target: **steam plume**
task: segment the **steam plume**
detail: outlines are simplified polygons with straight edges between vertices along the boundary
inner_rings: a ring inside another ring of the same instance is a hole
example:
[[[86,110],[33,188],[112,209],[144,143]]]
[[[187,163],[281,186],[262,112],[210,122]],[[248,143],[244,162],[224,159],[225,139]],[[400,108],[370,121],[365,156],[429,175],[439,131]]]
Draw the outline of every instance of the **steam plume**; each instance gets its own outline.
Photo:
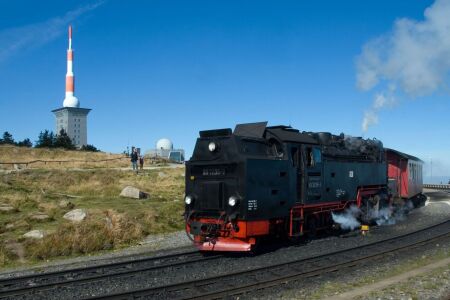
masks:
[[[424,11],[424,21],[418,21],[405,18],[398,19],[390,32],[368,42],[363,46],[362,53],[357,57],[356,64],[357,72],[356,76],[358,88],[364,91],[369,91],[379,86],[383,92],[376,94],[371,108],[365,113],[362,128],[364,132],[372,125],[378,123],[378,112],[389,104],[395,103],[394,91],[389,90],[396,87],[410,97],[426,96],[441,89],[447,89],[450,67],[450,0],[437,0]]]
[[[361,225],[357,218],[359,216],[360,212],[359,208],[356,206],[351,206],[351,207],[347,209],[342,213],[333,213],[332,211],[332,217],[334,222],[340,224],[340,227],[345,230],[349,230],[347,229],[353,230]]]

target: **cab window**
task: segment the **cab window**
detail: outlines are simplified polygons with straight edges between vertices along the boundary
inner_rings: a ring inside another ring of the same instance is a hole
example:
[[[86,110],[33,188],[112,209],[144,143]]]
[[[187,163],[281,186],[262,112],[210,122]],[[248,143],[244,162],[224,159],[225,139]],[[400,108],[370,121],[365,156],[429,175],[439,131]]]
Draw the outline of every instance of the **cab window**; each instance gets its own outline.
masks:
[[[309,147],[306,150],[307,158],[307,166],[310,167],[314,167],[316,164],[321,163],[321,151],[319,148],[315,148]]]
[[[321,150],[318,148],[313,148],[313,158],[315,163],[321,163]]]

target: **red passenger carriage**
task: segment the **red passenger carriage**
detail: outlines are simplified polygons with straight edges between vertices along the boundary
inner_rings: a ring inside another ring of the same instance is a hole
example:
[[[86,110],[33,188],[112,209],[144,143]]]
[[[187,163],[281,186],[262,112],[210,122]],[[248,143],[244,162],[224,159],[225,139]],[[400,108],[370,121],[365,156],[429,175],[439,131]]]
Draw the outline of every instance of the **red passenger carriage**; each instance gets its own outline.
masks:
[[[423,165],[423,161],[418,158],[389,148],[385,148],[386,154],[386,158],[388,165],[388,177],[390,190],[393,197],[396,198],[410,199],[416,197],[422,193],[423,185],[423,179],[422,175]]]

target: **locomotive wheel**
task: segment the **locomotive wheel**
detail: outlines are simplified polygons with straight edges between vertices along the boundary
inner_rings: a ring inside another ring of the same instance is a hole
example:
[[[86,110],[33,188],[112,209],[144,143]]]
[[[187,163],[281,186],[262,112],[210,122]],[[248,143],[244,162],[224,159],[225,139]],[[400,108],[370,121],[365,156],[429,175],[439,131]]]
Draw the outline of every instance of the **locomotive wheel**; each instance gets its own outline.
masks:
[[[374,225],[376,224],[376,220],[379,218],[379,214],[380,210],[388,206],[389,204],[387,200],[383,195],[384,194],[378,194],[374,196],[366,199],[364,200],[361,207],[362,216],[361,214],[361,219],[364,224],[370,225]]]
[[[307,223],[307,237],[310,239],[315,239],[317,236],[317,222],[316,218],[312,217],[309,217]]]
[[[207,251],[203,250],[198,252],[204,257],[207,257],[215,255],[215,252],[213,251]]]
[[[373,225],[375,218],[373,217],[378,215],[379,202],[374,200],[374,197],[371,197],[364,200],[361,206],[361,210],[362,214],[361,215],[361,219],[362,223],[368,225]]]

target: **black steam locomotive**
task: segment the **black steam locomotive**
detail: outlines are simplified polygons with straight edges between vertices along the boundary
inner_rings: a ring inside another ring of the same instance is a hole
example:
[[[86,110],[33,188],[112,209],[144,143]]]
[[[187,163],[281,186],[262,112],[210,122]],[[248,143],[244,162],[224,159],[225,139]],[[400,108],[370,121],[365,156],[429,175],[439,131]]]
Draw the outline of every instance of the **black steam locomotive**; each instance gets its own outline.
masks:
[[[237,125],[233,132],[229,129],[224,129],[201,131],[191,159],[186,163],[186,185],[185,208],[186,230],[191,235],[200,250],[211,251],[250,251],[260,238],[266,236],[278,236],[297,237],[307,233],[312,233],[332,225],[331,212],[341,211],[354,204],[361,209],[363,221],[369,221],[373,212],[388,204],[389,200],[387,185],[387,163],[383,146],[380,141],[323,133],[301,132],[288,126],[267,126],[267,122]]]

